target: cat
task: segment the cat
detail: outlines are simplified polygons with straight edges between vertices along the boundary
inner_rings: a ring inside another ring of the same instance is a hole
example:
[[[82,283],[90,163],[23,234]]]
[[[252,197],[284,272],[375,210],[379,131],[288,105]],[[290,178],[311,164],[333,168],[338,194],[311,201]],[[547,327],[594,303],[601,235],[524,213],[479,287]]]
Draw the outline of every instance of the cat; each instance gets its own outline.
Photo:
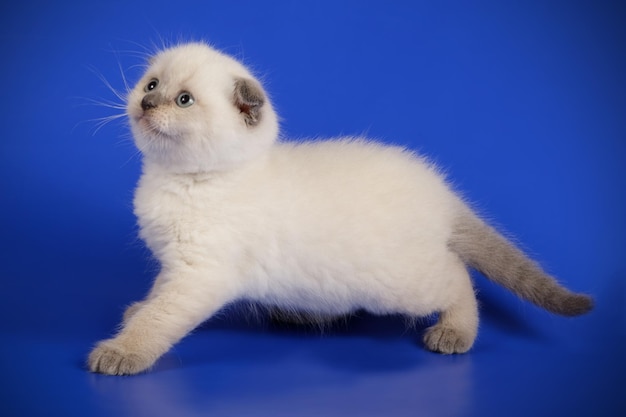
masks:
[[[127,307],[120,330],[113,338],[99,342],[87,358],[90,371],[108,374],[135,374],[150,368],[171,346],[226,305],[238,300],[250,300],[298,317],[322,318],[339,316],[361,309],[376,314],[399,313],[414,318],[438,313],[438,321],[424,332],[423,341],[427,349],[448,354],[467,352],[477,336],[478,308],[468,268],[475,268],[524,299],[559,315],[577,316],[593,308],[592,297],[567,290],[476,214],[451,188],[437,168],[425,158],[400,147],[384,145],[364,138],[344,138],[295,143],[279,140],[279,120],[261,83],[239,62],[204,43],[187,43],[163,49],[151,57],[145,74],[128,96],[126,110],[136,146],[143,156],[142,174],[135,194],[134,205],[141,236],[162,267],[147,297]]]

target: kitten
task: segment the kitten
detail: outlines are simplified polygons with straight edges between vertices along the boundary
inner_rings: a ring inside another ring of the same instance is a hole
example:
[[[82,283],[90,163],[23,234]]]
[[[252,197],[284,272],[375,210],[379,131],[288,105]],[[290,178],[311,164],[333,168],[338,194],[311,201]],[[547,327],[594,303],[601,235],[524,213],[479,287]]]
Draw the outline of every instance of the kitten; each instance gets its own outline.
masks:
[[[571,317],[591,310],[592,298],[567,291],[511,243],[473,213],[449,187],[436,168],[421,157],[403,149],[354,138],[298,143],[278,143],[278,119],[262,86],[242,64],[202,43],[190,43],[163,50],[153,57],[143,78],[128,96],[127,112],[135,142],[143,156],[143,172],[133,201],[142,237],[162,267],[148,296],[126,309],[121,330],[115,337],[98,343],[87,360],[90,371],[108,374],[133,374],[146,370],[176,342],[227,304],[242,298],[313,318],[338,316],[361,308],[376,314],[399,313],[414,317],[439,313],[438,322],[425,332],[424,343],[429,350],[445,353],[462,353],[470,349],[476,337],[478,322],[477,304],[467,267],[475,268],[521,297],[552,312]]]

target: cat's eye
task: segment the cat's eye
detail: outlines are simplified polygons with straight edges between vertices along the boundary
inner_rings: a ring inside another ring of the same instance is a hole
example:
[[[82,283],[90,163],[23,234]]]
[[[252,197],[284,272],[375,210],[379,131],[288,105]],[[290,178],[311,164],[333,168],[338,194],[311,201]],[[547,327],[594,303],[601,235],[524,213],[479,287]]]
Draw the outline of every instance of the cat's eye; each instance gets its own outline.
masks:
[[[147,92],[154,90],[158,85],[159,84],[159,80],[155,78],[154,78],[150,80],[146,86],[145,85],[144,91]]]
[[[191,106],[195,101],[193,97],[190,93],[185,91],[180,93],[176,100],[176,103],[178,106],[183,108]]]

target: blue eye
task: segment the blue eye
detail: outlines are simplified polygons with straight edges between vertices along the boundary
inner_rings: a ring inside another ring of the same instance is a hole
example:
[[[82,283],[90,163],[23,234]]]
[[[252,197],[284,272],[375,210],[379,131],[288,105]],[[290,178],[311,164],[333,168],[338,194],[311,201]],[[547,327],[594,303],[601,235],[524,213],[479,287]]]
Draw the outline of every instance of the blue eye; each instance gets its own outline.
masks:
[[[192,95],[188,92],[185,91],[180,93],[176,100],[176,103],[178,106],[183,108],[191,106],[195,101]]]
[[[147,92],[154,90],[158,85],[159,84],[159,80],[155,78],[152,78],[144,88],[144,91]]]

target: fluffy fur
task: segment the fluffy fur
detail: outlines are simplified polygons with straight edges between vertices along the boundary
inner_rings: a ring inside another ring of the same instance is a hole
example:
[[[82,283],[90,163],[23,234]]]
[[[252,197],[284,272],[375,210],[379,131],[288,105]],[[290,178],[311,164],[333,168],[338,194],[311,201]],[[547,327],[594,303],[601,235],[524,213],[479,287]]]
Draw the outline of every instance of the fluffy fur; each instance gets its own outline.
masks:
[[[450,188],[435,167],[410,151],[357,138],[297,143],[278,142],[278,119],[262,86],[242,64],[202,43],[191,43],[164,50],[154,56],[145,75],[128,97],[127,112],[137,147],[143,153],[143,172],[134,200],[141,236],[162,266],[148,297],[128,307],[120,332],[113,338],[100,342],[88,357],[91,371],[109,374],[134,374],[147,369],[177,341],[231,301],[246,299],[267,305],[281,312],[299,312],[298,319],[337,316],[361,309],[377,314],[400,313],[413,317],[439,312],[439,321],[425,332],[424,343],[430,350],[446,353],[467,352],[475,340],[478,324],[477,304],[467,267],[472,266],[524,298],[557,314],[578,315],[592,308],[591,298],[566,291],[502,236],[476,216]]]

